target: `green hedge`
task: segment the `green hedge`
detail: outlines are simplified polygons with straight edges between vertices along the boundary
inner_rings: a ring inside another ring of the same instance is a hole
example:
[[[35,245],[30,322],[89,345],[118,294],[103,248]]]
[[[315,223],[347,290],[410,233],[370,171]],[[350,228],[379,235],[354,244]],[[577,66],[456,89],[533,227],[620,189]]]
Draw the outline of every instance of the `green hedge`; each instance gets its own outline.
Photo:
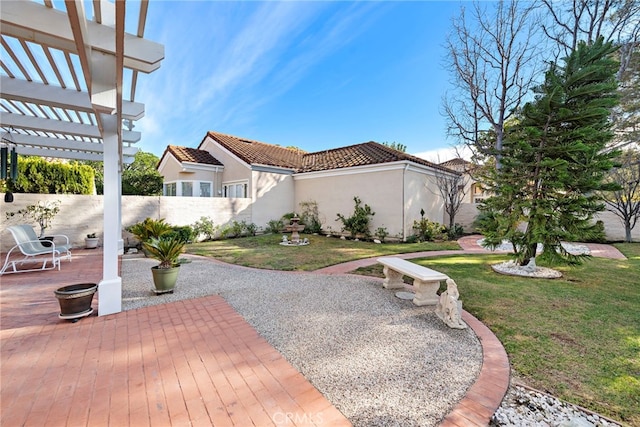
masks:
[[[89,195],[94,194],[94,170],[89,166],[80,164],[76,162],[65,163],[57,162],[51,162],[39,157],[20,156],[18,163],[18,176],[16,182],[9,182],[9,188],[15,193],[61,194],[82,194]]]

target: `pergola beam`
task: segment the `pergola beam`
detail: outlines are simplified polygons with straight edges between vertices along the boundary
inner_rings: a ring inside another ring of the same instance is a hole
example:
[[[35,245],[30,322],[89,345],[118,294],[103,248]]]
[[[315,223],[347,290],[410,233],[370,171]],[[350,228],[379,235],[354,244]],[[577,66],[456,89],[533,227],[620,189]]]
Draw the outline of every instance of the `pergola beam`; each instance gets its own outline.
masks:
[[[2,3],[2,12],[0,22],[2,26],[2,34],[69,52],[79,54],[73,32],[69,24],[69,20],[66,14],[62,12],[31,1],[8,1]],[[149,73],[159,68],[164,55],[164,45],[126,33],[124,37],[124,67],[142,72]],[[87,32],[85,42],[95,50],[115,56],[115,29],[95,22],[88,21],[86,26]]]
[[[104,152],[104,147],[102,143],[91,142],[60,138],[54,138],[45,136],[31,135],[13,133],[11,137],[18,146],[30,146],[47,149],[66,150],[70,150],[76,152],[86,151],[90,154],[100,154]],[[136,147],[127,146],[123,148],[123,156],[133,156],[140,150]],[[21,153],[18,149],[19,154],[27,154]]]
[[[12,127],[18,129],[24,129],[83,137],[88,138],[103,138],[100,130],[94,126],[87,124],[76,123],[23,115],[0,112],[0,125],[6,127]],[[135,131],[123,130],[122,137],[123,142],[132,143],[138,142],[141,138],[141,132]]]
[[[17,146],[16,151],[18,154],[25,155],[54,158],[59,158],[75,160],[103,161],[103,153],[93,153],[82,151],[66,151],[51,149],[40,147],[33,147]],[[124,157],[124,163],[129,164],[134,161],[134,155],[128,155]]]
[[[70,89],[63,89],[57,86],[45,85],[12,78],[5,76],[0,76],[0,84],[3,98],[72,110],[83,111],[89,113],[93,113],[93,108],[86,92],[80,92]],[[123,101],[122,112],[123,119],[136,121],[145,116],[144,104],[136,102]]]

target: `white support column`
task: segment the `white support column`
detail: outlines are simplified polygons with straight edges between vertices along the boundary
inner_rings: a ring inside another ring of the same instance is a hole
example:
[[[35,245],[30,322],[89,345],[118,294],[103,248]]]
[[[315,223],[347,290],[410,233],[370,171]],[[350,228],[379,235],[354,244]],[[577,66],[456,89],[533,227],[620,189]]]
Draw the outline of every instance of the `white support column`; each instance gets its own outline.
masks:
[[[122,234],[122,183],[123,163],[121,153],[118,156],[118,176],[117,180],[118,184],[118,224],[119,228],[118,237],[118,255],[124,255],[124,240]]]
[[[119,275],[118,264],[119,242],[121,238],[120,210],[121,200],[120,192],[119,153],[118,129],[119,123],[116,115],[100,114],[103,126],[104,164],[104,233],[103,246],[104,250],[103,261],[103,280],[99,283],[98,293],[99,305],[98,314],[102,316],[122,311],[122,280]]]

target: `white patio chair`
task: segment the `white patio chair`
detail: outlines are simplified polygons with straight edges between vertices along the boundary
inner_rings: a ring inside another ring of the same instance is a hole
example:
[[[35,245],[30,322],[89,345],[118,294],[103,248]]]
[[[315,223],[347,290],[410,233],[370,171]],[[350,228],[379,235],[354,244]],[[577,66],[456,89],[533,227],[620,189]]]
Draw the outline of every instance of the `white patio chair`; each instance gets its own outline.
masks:
[[[54,241],[49,242],[45,245],[39,240],[33,228],[29,225],[18,225],[6,227],[11,233],[16,243],[8,252],[3,266],[0,271],[0,275],[4,274],[46,270],[54,269],[56,265],[59,271],[61,259],[69,259],[71,262],[71,247],[68,237],[64,235],[53,235]],[[16,265],[26,263],[35,263],[36,262],[42,262],[41,267],[21,270],[17,269]],[[11,259],[12,255],[17,254],[21,252],[25,257],[21,259]],[[66,242],[62,244],[55,244],[56,239]],[[10,266],[11,270],[7,271]]]

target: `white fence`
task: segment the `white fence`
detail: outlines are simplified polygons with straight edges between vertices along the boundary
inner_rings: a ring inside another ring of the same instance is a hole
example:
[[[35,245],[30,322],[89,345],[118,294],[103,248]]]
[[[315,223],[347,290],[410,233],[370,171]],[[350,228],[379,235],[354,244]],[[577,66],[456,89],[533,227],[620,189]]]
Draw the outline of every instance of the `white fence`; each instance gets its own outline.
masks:
[[[233,220],[252,222],[251,199],[245,198],[206,198],[184,197],[142,196],[122,196],[122,223],[124,228],[148,217],[156,219],[165,218],[170,225],[191,225],[203,216],[211,218],[216,225],[224,225]],[[13,212],[39,202],[60,201],[60,210],[45,234],[63,234],[69,237],[74,246],[82,247],[87,234],[95,232],[101,239],[103,230],[103,196],[70,195],[25,194],[14,193],[14,203],[1,202],[0,225],[0,250],[6,251],[14,244],[9,232],[5,230],[6,226],[27,222],[22,216],[15,216],[8,221],[5,212]],[[31,223],[38,234],[40,229],[36,223]],[[123,233],[126,239],[128,233]]]

